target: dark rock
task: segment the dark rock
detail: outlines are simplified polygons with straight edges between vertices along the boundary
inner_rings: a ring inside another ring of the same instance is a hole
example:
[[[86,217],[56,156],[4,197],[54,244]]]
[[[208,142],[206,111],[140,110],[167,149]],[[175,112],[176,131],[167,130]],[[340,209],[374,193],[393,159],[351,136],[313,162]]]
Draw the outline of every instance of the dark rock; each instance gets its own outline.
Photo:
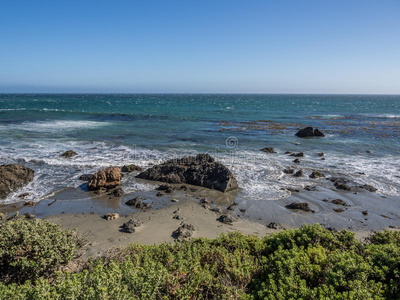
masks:
[[[183,223],[179,228],[172,233],[172,237],[174,237],[177,241],[181,242],[184,240],[182,239],[190,238],[193,234],[194,229],[193,225],[185,223]]]
[[[115,197],[121,197],[123,194],[123,190],[120,188],[115,188],[117,189],[113,189],[110,193],[107,194],[110,195],[111,195]]]
[[[220,216],[217,220],[220,222],[227,224],[231,224],[235,221],[234,217],[233,217],[230,215],[224,215]]]
[[[275,149],[270,147],[266,147],[260,150],[261,151],[267,153],[276,153],[276,151],[274,150]]]
[[[326,179],[329,180],[334,183],[341,183],[345,184],[349,183],[349,180],[343,177],[331,177]]]
[[[276,229],[274,230],[278,229],[278,224],[276,222],[272,222],[268,224],[267,227],[271,229]]]
[[[302,152],[298,152],[300,153],[294,153],[290,154],[290,156],[295,157],[304,157],[304,153]]]
[[[294,160],[292,161],[295,163],[300,164],[301,161],[297,158]]]
[[[173,187],[171,185],[167,184],[161,184],[157,189],[157,190],[164,191],[166,192],[164,193],[172,193],[173,189]]]
[[[319,129],[315,129],[314,132],[314,136],[317,137],[324,137],[325,136]]]
[[[318,171],[313,171],[311,175],[309,177],[314,179],[319,178],[324,178],[325,176],[324,174]]]
[[[336,189],[348,191],[351,191],[351,187],[346,184],[342,183],[335,182],[337,183],[333,184],[335,185]]]
[[[291,154],[293,152],[287,151],[286,150],[285,154]]]
[[[366,190],[370,192],[376,192],[377,190],[378,189],[370,185],[365,184],[365,185],[360,186],[358,187]]]
[[[302,170],[299,170],[292,176],[297,177],[302,177],[303,175],[303,171]]]
[[[141,198],[142,197],[138,196],[134,198],[125,202],[126,205],[131,206],[138,209],[146,209],[151,208],[152,205],[151,204],[142,202]]]
[[[308,185],[304,187],[304,190],[309,191],[317,191],[317,190],[316,186],[310,186]]]
[[[130,233],[134,233],[136,230],[135,228],[140,226],[141,224],[142,226],[142,222],[138,220],[130,219],[132,220],[130,220],[122,225],[122,229],[126,232]]]
[[[25,202],[24,205],[25,206],[34,206],[38,203],[36,203],[32,201],[27,201],[29,202]]]
[[[349,205],[344,201],[340,199],[336,199],[331,201],[333,204],[345,206],[351,206]]]
[[[18,198],[25,198],[30,196],[32,194],[30,193],[24,193],[19,195],[18,194]]]
[[[160,192],[159,192],[155,195],[158,197],[162,197],[164,194]]]
[[[368,210],[364,210],[363,212],[362,210],[362,214],[366,216],[368,215]]]
[[[291,204],[284,206],[288,209],[295,209],[302,210],[308,212],[313,212],[310,208],[308,203],[291,203]]]
[[[217,213],[222,213],[222,209],[220,208],[214,207],[216,208],[211,208],[210,210]]]
[[[345,211],[341,208],[337,208],[332,210],[336,211],[334,212],[340,212],[338,213]]]
[[[11,164],[7,165],[0,165],[0,199],[3,199],[7,197],[7,195],[28,183],[33,180],[34,176],[34,171],[31,169],[21,165],[17,164]]]
[[[237,189],[238,187],[236,179],[232,172],[222,164],[215,161],[209,154],[198,154],[200,155],[170,160],[162,164],[153,167],[141,173],[137,176],[138,178],[173,183],[185,183],[209,188],[225,192]]]
[[[305,127],[307,128],[300,129],[295,135],[302,138],[309,137],[323,137],[325,136],[320,130],[316,129],[314,131],[313,127]]]
[[[179,215],[178,216],[177,214],[173,216],[173,219],[179,220],[183,220],[183,217]]]
[[[318,156],[323,157],[324,155],[324,153],[317,153]]]
[[[103,170],[101,170],[94,174],[92,179],[89,181],[88,185],[88,189],[91,190],[98,190],[102,188],[109,189],[116,188],[119,184],[120,186],[121,175],[120,168],[116,167],[110,167]]]
[[[211,202],[207,199],[205,198],[201,198],[203,199],[200,199],[200,203],[208,204]]]
[[[325,198],[321,200],[324,202],[329,202],[331,201]]]
[[[290,168],[285,168],[284,170],[283,168],[283,173],[288,174],[294,174],[294,169]]]
[[[142,171],[142,168],[133,164],[129,164],[131,165],[124,165],[121,169],[122,172],[126,172],[128,173],[136,171]]]
[[[79,154],[71,150],[69,150],[60,155],[66,158],[70,158],[75,156]]]
[[[291,187],[285,189],[293,193],[294,192],[298,193],[299,192],[301,191],[299,189],[289,188]]]
[[[93,179],[93,175],[89,174],[84,174],[82,175],[78,178],[82,181],[89,181]]]

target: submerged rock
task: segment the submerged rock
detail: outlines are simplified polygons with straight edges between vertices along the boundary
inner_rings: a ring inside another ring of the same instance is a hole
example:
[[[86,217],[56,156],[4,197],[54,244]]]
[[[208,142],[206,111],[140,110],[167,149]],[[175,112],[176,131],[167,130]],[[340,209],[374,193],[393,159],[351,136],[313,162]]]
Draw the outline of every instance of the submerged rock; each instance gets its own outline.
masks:
[[[7,197],[7,195],[28,183],[33,180],[34,176],[34,171],[31,169],[21,165],[17,164],[10,164],[6,165],[0,165],[0,199],[3,199]]]
[[[166,193],[173,193],[171,192],[175,189],[170,185],[168,184],[161,184],[157,189],[157,190],[162,191],[164,191]]]
[[[93,179],[93,175],[89,174],[84,174],[80,176],[79,179],[79,180],[84,181],[89,181]]]
[[[364,189],[370,192],[376,192],[377,190],[378,189],[370,185],[364,184],[366,185],[359,186],[359,188]]]
[[[308,177],[315,179],[320,178],[324,178],[325,176],[324,174],[318,171],[313,171],[311,175]]]
[[[313,129],[313,127],[305,127],[307,128],[300,129],[295,135],[302,138],[309,137],[324,137],[325,135],[318,129]]]
[[[295,157],[304,157],[304,153],[302,152],[298,152],[300,153],[291,153],[290,156]]]
[[[288,209],[295,209],[302,210],[308,212],[313,212],[315,211],[311,210],[308,203],[291,203],[291,204],[284,206]]]
[[[184,157],[180,159],[173,159],[159,165],[154,166],[139,174],[136,178],[139,178],[170,183],[185,183],[204,187],[217,190],[222,192],[226,192],[237,189],[238,185],[235,177],[229,169],[219,162],[216,162],[209,154],[201,154],[194,156]]]
[[[141,198],[142,197],[138,196],[134,198],[125,202],[126,205],[131,206],[138,209],[146,209],[151,208],[152,205],[151,204],[142,202]]]
[[[333,204],[345,206],[351,206],[349,205],[343,200],[339,199],[336,199],[331,201]]]
[[[302,170],[299,170],[292,176],[297,177],[302,177],[303,175],[303,171]]]
[[[283,173],[288,174],[294,174],[294,171],[296,171],[292,168],[286,167],[288,168],[283,169]]]
[[[70,158],[78,155],[79,154],[71,150],[69,150],[60,155],[66,158]]]
[[[116,167],[110,167],[103,170],[101,170],[94,174],[92,178],[89,182],[88,185],[88,189],[91,190],[98,190],[102,188],[109,189],[111,189],[117,187],[120,183],[121,177],[121,173],[120,168]]]

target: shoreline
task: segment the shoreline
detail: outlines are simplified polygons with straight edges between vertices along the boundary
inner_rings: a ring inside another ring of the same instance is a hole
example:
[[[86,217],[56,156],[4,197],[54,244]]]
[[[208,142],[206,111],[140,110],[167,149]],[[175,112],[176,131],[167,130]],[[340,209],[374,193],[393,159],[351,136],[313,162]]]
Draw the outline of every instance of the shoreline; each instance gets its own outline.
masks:
[[[106,194],[99,195],[79,189],[67,189],[32,206],[24,206],[20,203],[8,206],[9,212],[17,211],[21,214],[29,213],[39,218],[58,224],[67,229],[77,229],[78,233],[87,239],[88,245],[83,256],[88,257],[102,256],[113,247],[124,247],[131,243],[158,244],[165,242],[175,242],[172,234],[183,222],[193,225],[195,229],[191,238],[216,238],[222,233],[238,231],[246,235],[255,235],[261,238],[266,235],[288,229],[296,229],[305,224],[313,224],[318,223],[324,227],[337,230],[346,229],[356,233],[356,239],[363,239],[373,231],[384,229],[398,230],[400,223],[399,209],[400,205],[396,197],[384,196],[363,190],[356,192],[338,191],[317,185],[311,189],[292,193],[288,198],[265,201],[236,198],[236,193],[222,193],[201,187],[187,185],[187,192],[176,189],[171,194],[164,194],[160,197],[156,196],[157,190],[124,194],[122,197],[113,197]],[[143,202],[152,203],[152,208],[145,210],[131,208],[124,203],[128,200],[140,195]],[[122,231],[121,226],[131,219],[143,222],[133,234]],[[288,209],[285,206],[291,203],[305,203],[309,203],[309,208],[314,212]],[[223,213],[232,216],[236,219],[230,226],[217,220]],[[117,213],[121,216],[116,220],[106,220],[102,217],[107,213]],[[341,198],[347,206],[335,204],[329,201]],[[273,222],[277,224],[278,229],[271,229],[266,226]],[[177,214],[184,220],[172,219]],[[368,215],[364,215],[362,211],[368,211]],[[205,198],[209,204],[203,204]],[[338,212],[333,209],[343,210]]]

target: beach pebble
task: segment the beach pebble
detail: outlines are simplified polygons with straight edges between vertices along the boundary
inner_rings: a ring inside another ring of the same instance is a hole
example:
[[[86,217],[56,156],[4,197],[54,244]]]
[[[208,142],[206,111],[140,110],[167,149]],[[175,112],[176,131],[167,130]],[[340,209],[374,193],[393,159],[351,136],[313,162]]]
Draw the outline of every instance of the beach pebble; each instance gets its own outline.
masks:
[[[103,218],[107,220],[117,220],[119,218],[119,214],[117,213],[109,213],[105,214]]]

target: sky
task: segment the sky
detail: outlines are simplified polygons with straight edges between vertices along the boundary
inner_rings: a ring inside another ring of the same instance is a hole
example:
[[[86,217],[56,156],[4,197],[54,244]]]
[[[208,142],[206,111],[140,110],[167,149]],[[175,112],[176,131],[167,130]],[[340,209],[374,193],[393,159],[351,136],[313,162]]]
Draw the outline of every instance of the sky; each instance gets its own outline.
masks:
[[[279,93],[400,94],[400,0],[309,0],[237,1],[233,0],[203,1],[133,1],[39,1],[0,0],[0,93],[18,92],[27,93],[41,92],[50,93],[74,92],[87,93]]]

